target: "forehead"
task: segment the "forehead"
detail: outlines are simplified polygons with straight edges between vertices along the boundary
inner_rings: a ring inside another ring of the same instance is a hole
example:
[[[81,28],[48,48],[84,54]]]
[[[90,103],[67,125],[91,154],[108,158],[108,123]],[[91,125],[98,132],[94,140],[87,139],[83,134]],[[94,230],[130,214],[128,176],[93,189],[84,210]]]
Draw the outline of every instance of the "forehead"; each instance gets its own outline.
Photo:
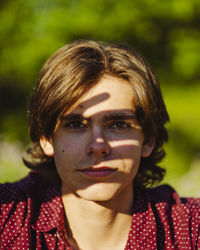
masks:
[[[131,86],[129,82],[124,80],[120,78],[115,77],[106,75],[80,99],[72,110],[68,110],[65,114],[73,113],[77,113],[82,115],[86,117],[90,117],[98,114],[106,112],[106,113],[111,112],[134,112],[133,99],[133,94]]]

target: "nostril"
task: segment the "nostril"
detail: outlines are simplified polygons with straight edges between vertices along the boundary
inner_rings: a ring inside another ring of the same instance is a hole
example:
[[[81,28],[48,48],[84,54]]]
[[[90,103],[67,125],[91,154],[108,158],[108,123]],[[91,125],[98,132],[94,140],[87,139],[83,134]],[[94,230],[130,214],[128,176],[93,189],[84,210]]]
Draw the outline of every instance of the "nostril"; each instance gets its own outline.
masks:
[[[106,156],[108,154],[105,150],[104,152],[103,150],[102,155]]]
[[[92,134],[91,132],[91,137],[89,139],[88,144],[86,148],[86,153],[91,156],[96,157],[104,157],[109,154],[110,154],[110,146],[108,142],[106,137],[104,136],[103,132],[96,129]]]
[[[95,144],[90,144],[87,149],[87,154],[91,156],[104,157],[110,154],[110,146],[106,143],[93,143]]]

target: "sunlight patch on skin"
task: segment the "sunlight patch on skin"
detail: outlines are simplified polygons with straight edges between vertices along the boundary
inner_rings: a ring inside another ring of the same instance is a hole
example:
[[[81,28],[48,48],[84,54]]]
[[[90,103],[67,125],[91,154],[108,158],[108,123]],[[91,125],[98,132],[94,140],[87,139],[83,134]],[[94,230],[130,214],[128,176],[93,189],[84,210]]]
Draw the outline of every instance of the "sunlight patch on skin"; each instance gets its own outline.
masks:
[[[123,146],[140,146],[140,142],[137,140],[133,141],[133,139],[125,139],[127,140],[123,140]],[[109,142],[110,145],[114,147],[117,146],[119,147],[120,145],[119,146],[119,141],[115,140],[117,141],[113,141]]]

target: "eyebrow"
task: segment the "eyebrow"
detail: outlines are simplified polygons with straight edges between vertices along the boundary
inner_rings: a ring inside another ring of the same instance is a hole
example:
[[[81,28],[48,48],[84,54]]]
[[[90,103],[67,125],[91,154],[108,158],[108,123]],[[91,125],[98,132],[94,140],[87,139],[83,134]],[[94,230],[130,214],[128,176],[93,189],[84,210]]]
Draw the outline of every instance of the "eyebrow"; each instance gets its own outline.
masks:
[[[119,112],[115,113],[116,112],[108,114],[107,114],[103,116],[103,121],[116,120],[116,121],[123,120],[131,120],[135,121],[137,120],[136,115],[134,112],[130,114],[128,114],[123,112]],[[65,116],[61,116],[60,120],[63,121],[81,120],[84,120],[91,121],[91,118],[87,118],[81,115],[81,114],[72,113]]]
[[[68,120],[66,121],[77,120],[83,120],[84,119],[89,120],[90,118],[89,119],[85,118],[80,114],[75,114],[74,113],[70,114],[61,116],[60,120],[63,121]]]
[[[104,120],[104,121],[113,120],[117,120],[115,121],[122,120],[135,120],[133,121],[137,120],[136,117],[135,113],[131,114],[121,113],[111,113],[113,114],[105,115]]]

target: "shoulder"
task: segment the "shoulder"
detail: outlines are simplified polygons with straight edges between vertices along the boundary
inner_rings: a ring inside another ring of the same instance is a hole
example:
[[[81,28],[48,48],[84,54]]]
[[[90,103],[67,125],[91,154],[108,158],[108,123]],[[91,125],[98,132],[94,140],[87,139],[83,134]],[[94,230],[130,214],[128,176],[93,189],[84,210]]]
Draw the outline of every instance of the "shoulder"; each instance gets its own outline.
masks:
[[[7,182],[3,184],[0,184],[0,193],[1,203],[17,199],[21,192],[22,195],[22,191],[24,193],[27,189],[28,185],[29,187],[32,182],[32,179],[30,175],[29,175],[24,178],[16,182],[12,183]]]
[[[200,244],[199,240],[198,242],[200,231],[199,232],[200,224],[200,198],[188,198],[180,197],[176,191],[171,187],[167,185],[164,185],[151,189],[146,190],[146,196],[151,205],[154,215],[158,217],[163,221],[170,224],[174,228],[173,231],[176,236],[178,242],[178,237],[183,234],[187,239],[191,238],[192,245]]]
[[[27,198],[33,191],[36,186],[40,183],[40,179],[38,174],[31,173],[26,177],[24,178],[19,181],[12,183],[10,183],[0,184],[0,204],[6,204],[15,202],[19,202],[27,199]]]
[[[5,240],[6,239],[8,240],[17,236],[17,232],[21,232],[20,231],[24,223],[24,221],[27,215],[27,209],[28,199],[31,187],[35,181],[32,175],[30,175],[25,178],[17,182],[13,183],[9,183],[1,184],[0,187],[0,232],[1,238],[0,236],[0,244],[4,244],[1,241]],[[8,239],[8,234],[10,234],[9,238]]]
[[[196,198],[180,197],[179,195],[171,186],[167,185],[162,185],[155,188],[153,188],[145,190],[145,193],[148,201],[157,205],[158,207],[160,203],[161,204],[165,204],[167,206],[171,206],[175,208],[179,209],[180,207],[185,209],[188,213],[199,213],[200,215],[200,198]]]
[[[44,179],[40,174],[34,173],[30,173],[28,176],[18,182],[1,184],[0,187],[0,245],[7,247],[15,243],[17,244],[27,238],[32,229],[32,226],[37,220],[41,213],[42,222],[41,225],[45,224],[44,220],[48,206],[48,204],[52,205],[52,200],[60,194],[56,186],[51,184]],[[53,213],[53,209],[49,212]]]
[[[30,173],[28,176],[18,182],[1,184],[0,187],[0,227],[8,223],[8,221],[16,220],[18,217],[18,224],[22,224],[22,223],[28,212],[34,209],[35,211],[36,204],[38,208],[45,199],[44,198],[49,184],[45,182],[39,174],[35,173]]]
[[[54,183],[51,182],[40,174],[35,172],[30,172],[29,175],[17,182],[11,183],[0,184],[0,205],[13,204],[24,203],[24,202],[33,201],[38,203],[47,201],[45,200],[47,199],[52,199],[49,197],[54,196],[60,194],[59,192],[60,184],[56,182]],[[48,194],[48,198],[46,198],[47,194]]]
[[[32,173],[23,179],[19,181],[14,183],[10,183],[0,184],[0,212],[1,210],[0,217],[0,223],[1,227],[4,223],[7,223],[9,219],[17,217],[18,218],[20,214],[23,214],[27,212],[27,208],[29,201],[36,191],[39,181],[38,176]],[[22,216],[19,217],[22,219]]]
[[[145,190],[144,193],[153,214],[155,218],[157,226],[160,226],[159,231],[162,227],[168,237],[172,236],[172,240],[173,244],[177,244],[181,248],[187,246],[188,248],[192,245],[195,249],[195,245],[196,246],[200,247],[200,243],[199,239],[200,233],[200,198],[186,198],[180,197],[176,191],[171,187],[167,185],[162,185],[155,188]]]
[[[178,194],[171,186],[167,185],[161,185],[159,186],[154,188],[146,189],[145,192],[148,200],[157,203],[166,203],[174,205],[179,205],[184,206],[191,209],[195,208],[195,207],[200,209],[200,198],[194,198],[180,197]]]

